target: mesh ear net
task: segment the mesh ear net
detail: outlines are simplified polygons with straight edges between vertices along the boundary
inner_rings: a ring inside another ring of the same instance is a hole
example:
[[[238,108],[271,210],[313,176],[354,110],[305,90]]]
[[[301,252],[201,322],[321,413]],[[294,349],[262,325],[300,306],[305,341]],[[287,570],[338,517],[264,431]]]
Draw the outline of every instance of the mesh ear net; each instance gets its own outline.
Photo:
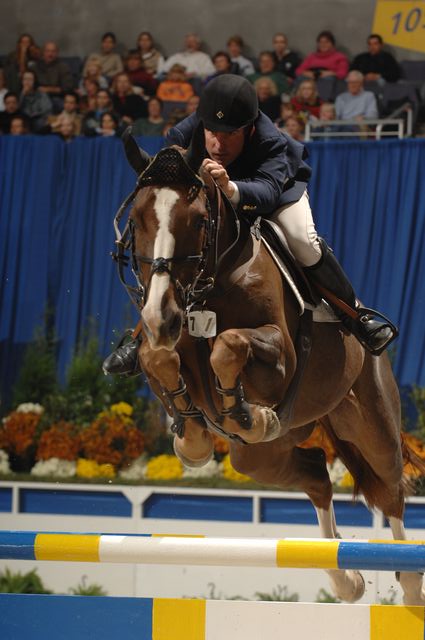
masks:
[[[172,148],[168,148],[160,151],[141,175],[138,180],[139,187],[144,187],[156,185],[161,186],[174,185],[181,186],[198,187],[198,191],[202,186],[202,182],[199,178],[184,160],[180,152]]]

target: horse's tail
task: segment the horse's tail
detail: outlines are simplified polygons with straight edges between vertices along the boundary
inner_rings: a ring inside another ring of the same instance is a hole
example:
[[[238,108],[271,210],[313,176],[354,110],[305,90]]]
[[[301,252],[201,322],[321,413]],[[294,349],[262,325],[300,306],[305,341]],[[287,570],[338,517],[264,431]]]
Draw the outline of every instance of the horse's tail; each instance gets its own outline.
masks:
[[[326,418],[321,418],[320,423],[331,441],[337,455],[347,468],[353,479],[353,497],[355,498],[362,493],[369,507],[373,508],[386,503],[389,496],[387,487],[364,458],[356,446],[349,442],[341,440],[337,437],[329,422]],[[425,474],[425,461],[416,452],[409,443],[407,435],[402,433],[400,443],[404,466],[403,476],[401,480],[402,489],[405,495],[411,495],[415,493],[415,479]]]

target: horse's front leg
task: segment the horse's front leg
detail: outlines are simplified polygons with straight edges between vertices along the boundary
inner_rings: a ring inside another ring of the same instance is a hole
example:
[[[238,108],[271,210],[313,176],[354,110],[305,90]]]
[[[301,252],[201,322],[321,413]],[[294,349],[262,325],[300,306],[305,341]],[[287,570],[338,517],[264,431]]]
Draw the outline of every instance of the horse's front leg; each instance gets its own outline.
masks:
[[[212,368],[218,380],[217,390],[221,394],[223,403],[222,426],[226,431],[240,435],[245,442],[252,443],[262,442],[275,439],[281,435],[281,427],[277,416],[271,407],[276,406],[283,397],[288,364],[285,360],[285,349],[284,338],[279,328],[274,325],[267,325],[254,329],[228,329],[217,336],[210,358]],[[292,375],[294,367],[294,350],[290,350],[289,374]]]
[[[174,449],[177,456],[188,466],[204,466],[212,457],[214,452],[213,437],[202,425],[199,418],[186,416],[193,408],[189,395],[185,389],[184,382],[180,374],[180,358],[177,352],[164,349],[152,350],[147,340],[144,340],[139,351],[141,366],[148,378],[150,385],[164,405],[167,411],[174,419],[174,424],[177,425],[174,440]]]

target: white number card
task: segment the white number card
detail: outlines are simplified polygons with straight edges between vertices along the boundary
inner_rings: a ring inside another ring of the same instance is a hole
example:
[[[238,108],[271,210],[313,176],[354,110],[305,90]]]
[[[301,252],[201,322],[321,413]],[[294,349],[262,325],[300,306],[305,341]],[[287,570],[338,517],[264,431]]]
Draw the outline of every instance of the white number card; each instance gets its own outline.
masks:
[[[189,334],[194,337],[205,338],[211,338],[216,336],[216,313],[209,310],[196,310],[194,311],[190,311],[187,316],[188,320],[188,326]]]

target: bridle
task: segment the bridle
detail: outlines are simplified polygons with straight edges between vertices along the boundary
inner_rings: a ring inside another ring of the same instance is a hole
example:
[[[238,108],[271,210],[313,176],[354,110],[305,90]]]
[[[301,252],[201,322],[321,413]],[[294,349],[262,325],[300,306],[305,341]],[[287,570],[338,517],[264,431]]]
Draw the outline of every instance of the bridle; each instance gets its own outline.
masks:
[[[240,233],[239,220],[231,204],[217,185],[213,182],[215,196],[211,205],[209,200],[207,186],[201,177],[191,169],[177,149],[169,148],[160,151],[151,161],[147,167],[138,177],[135,189],[122,203],[114,219],[116,252],[111,254],[117,264],[119,277],[132,302],[140,313],[145,303],[153,274],[167,273],[179,296],[182,308],[186,313],[195,306],[204,304],[213,288],[223,260],[238,242]],[[136,223],[132,218],[128,217],[124,230],[120,231],[119,224],[126,210],[134,201],[139,191],[143,188],[156,185],[163,187],[169,185],[180,186],[185,185],[189,187],[186,198],[188,204],[194,201],[202,190],[205,195],[205,206],[207,214],[202,223],[202,231],[203,235],[200,253],[194,255],[172,256],[152,258],[136,253],[135,241]],[[219,256],[219,234],[221,226],[221,213],[223,201],[226,207],[226,211],[232,213],[236,231],[236,238]],[[172,269],[173,264],[196,264],[196,270],[192,281],[185,288],[174,275]],[[129,264],[136,281],[136,287],[129,285],[125,280],[124,270]],[[144,282],[139,263],[152,265],[147,281]],[[208,264],[208,273],[205,272]]]

